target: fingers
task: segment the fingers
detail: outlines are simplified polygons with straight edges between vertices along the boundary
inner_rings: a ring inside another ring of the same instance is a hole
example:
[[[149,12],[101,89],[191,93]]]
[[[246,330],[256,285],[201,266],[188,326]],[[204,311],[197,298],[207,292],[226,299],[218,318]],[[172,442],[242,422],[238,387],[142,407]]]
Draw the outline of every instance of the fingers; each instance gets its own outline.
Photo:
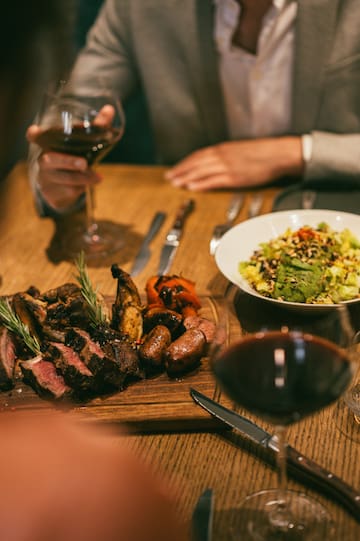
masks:
[[[39,159],[39,170],[37,182],[38,186],[43,197],[48,204],[55,209],[61,210],[71,206],[76,202],[80,195],[84,193],[87,187],[99,183],[102,177],[92,169],[88,167],[85,159],[63,154],[50,152],[42,155]]]
[[[39,134],[42,131],[40,127],[36,125],[33,125],[29,126],[26,132],[26,137],[28,141],[32,143],[36,141],[36,138]]]
[[[207,148],[194,153],[177,164],[165,174],[165,178],[171,182],[174,187],[186,188],[193,191],[202,191],[221,187],[232,186],[232,179],[227,166],[218,154],[213,148]]]
[[[115,115],[115,110],[113,106],[109,105],[104,105],[101,109],[96,117],[94,121],[94,124],[101,126],[109,126],[111,125]]]
[[[48,152],[43,154],[39,159],[39,163],[40,167],[44,170],[54,170],[59,169],[67,171],[84,172],[88,169],[88,165],[86,159],[81,157],[61,153],[53,152]]]

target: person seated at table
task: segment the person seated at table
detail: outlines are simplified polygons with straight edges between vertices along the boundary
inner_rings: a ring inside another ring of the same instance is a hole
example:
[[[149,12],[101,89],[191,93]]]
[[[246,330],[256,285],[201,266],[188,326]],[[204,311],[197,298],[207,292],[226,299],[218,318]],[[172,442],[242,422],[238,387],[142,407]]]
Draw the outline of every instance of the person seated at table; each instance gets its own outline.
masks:
[[[171,5],[165,0],[122,1],[106,0],[74,67],[73,77],[86,81],[95,73],[112,77],[122,101],[140,87],[145,94],[159,163],[170,165],[165,177],[175,186],[196,191],[223,188],[250,188],[273,183],[282,179],[354,179],[360,176],[360,101],[358,97],[360,82],[360,4],[353,0],[319,3],[315,0],[220,0],[199,2],[192,0]],[[64,211],[73,205],[79,196],[78,189],[102,181],[95,171],[89,172],[85,160],[50,152],[40,156],[31,176],[40,210],[44,201],[52,211]],[[31,126],[28,132],[29,141],[33,140],[37,127]]]
[[[185,541],[184,525],[179,520],[172,492],[161,477],[157,475],[123,444],[119,435],[94,425],[89,425],[70,414],[9,412],[2,412],[0,419],[1,444],[0,453],[1,502],[0,509],[1,539],[5,541],[168,541]]]

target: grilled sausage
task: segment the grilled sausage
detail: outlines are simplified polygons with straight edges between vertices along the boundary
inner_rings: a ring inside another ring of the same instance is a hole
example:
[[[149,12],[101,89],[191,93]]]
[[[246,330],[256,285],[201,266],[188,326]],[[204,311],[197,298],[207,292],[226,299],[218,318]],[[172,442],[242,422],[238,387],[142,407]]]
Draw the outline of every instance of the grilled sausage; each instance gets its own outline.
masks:
[[[175,376],[194,368],[198,365],[204,353],[206,345],[206,339],[204,334],[201,330],[193,328],[188,330],[177,339],[169,345],[165,353],[165,366],[167,373],[171,376]]]
[[[148,332],[157,325],[163,325],[167,327],[170,331],[173,337],[182,325],[182,316],[178,313],[172,310],[160,307],[152,307],[145,312],[143,319],[144,326],[144,330],[146,333]]]
[[[189,316],[184,319],[183,325],[187,329],[196,328],[201,330],[204,334],[208,343],[212,342],[214,338],[216,327],[214,322],[206,318],[199,316]]]
[[[163,325],[156,325],[145,338],[139,349],[139,354],[146,367],[153,369],[160,368],[164,363],[164,355],[165,351],[171,342],[171,334],[168,328]]]

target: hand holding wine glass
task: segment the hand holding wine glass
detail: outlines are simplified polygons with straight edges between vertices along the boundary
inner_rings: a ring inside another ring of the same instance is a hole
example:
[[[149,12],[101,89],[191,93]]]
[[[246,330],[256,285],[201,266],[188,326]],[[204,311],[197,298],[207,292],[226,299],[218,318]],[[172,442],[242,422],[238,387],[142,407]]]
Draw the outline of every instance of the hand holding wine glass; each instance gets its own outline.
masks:
[[[119,249],[123,245],[117,229],[112,227],[110,222],[97,223],[94,218],[94,198],[93,187],[98,181],[98,177],[93,171],[93,166],[101,161],[120,139],[123,133],[125,120],[122,107],[111,88],[95,77],[91,84],[78,88],[74,85],[63,83],[57,91],[46,95],[43,107],[39,114],[38,124],[29,128],[27,138],[42,148],[42,154],[39,160],[39,183],[50,204],[62,211],[69,202],[73,203],[82,193],[86,192],[87,222],[85,230],[79,233],[75,232],[68,250],[74,256],[83,251],[88,260],[106,255]]]
[[[341,306],[314,316],[297,315],[282,311],[270,322],[261,321],[261,315],[249,322],[247,313],[239,316],[242,329],[240,338],[229,346],[217,339],[211,356],[214,373],[224,391],[235,403],[274,425],[278,450],[278,488],[271,490],[264,490],[247,496],[241,505],[247,520],[243,531],[233,539],[249,539],[269,541],[283,539],[295,541],[333,539],[334,529],[331,518],[324,507],[304,494],[288,490],[286,478],[286,427],[309,415],[316,413],[338,399],[351,382],[358,359],[358,354],[353,342],[354,334],[346,306]],[[314,445],[317,438],[314,433]]]

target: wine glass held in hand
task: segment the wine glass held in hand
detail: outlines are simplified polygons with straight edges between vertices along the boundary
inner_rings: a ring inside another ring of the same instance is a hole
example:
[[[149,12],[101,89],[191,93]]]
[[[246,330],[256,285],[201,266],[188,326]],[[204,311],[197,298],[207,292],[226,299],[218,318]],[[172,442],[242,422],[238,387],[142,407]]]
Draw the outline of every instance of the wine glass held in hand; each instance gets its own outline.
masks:
[[[250,325],[240,317],[241,337],[229,346],[218,340],[210,356],[214,373],[223,390],[235,403],[274,425],[279,450],[277,454],[278,466],[278,489],[264,490],[246,497],[240,507],[246,520],[242,520],[244,531],[235,533],[232,539],[248,539],[269,541],[283,539],[291,541],[335,539],[333,522],[326,509],[319,503],[298,492],[288,490],[286,486],[286,448],[285,431],[286,427],[309,415],[319,411],[338,399],[352,381],[358,355],[353,346],[354,334],[346,306],[340,306],[312,317],[285,313],[265,324],[253,320]]]
[[[89,168],[100,162],[121,138],[124,132],[125,120],[124,113],[120,102],[115,96],[111,88],[94,77],[93,83],[87,84],[85,88],[78,88],[74,85],[62,82],[58,90],[54,93],[49,93],[45,96],[44,105],[38,116],[38,132],[33,141],[39,145],[44,153],[49,151],[77,156],[85,158]],[[119,250],[123,244],[116,225],[109,222],[96,222],[94,216],[94,200],[93,185],[87,185],[83,187],[86,194],[86,226],[80,231],[75,231],[71,238],[67,240],[67,253],[74,258],[82,251],[88,262],[95,260]]]

